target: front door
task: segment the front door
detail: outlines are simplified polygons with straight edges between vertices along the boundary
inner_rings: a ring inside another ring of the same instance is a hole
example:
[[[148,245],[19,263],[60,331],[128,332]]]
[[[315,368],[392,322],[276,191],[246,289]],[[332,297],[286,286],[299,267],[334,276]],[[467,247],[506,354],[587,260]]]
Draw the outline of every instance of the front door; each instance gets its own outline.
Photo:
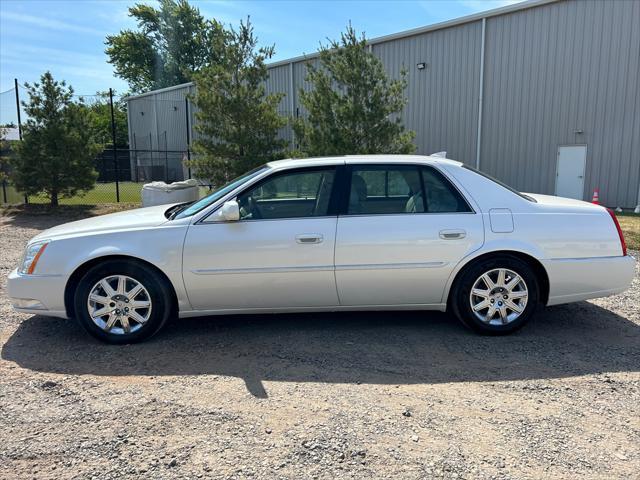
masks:
[[[584,198],[584,180],[587,149],[587,145],[558,146],[557,162],[556,195],[558,196],[583,200]]]
[[[183,275],[190,301],[195,310],[275,309],[293,307],[317,307],[338,305],[333,262],[337,216],[329,215],[330,201],[335,175],[335,168],[315,168],[275,173],[239,195],[237,200],[241,207],[241,219],[234,222],[203,222],[190,226],[185,239],[183,261]]]
[[[350,167],[350,192],[346,215],[341,215],[338,220],[336,242],[336,280],[341,305],[409,305],[440,304],[443,300],[444,287],[456,264],[466,255],[480,247],[485,239],[481,216],[475,213],[460,193],[442,173],[432,167],[409,165],[354,165]]]

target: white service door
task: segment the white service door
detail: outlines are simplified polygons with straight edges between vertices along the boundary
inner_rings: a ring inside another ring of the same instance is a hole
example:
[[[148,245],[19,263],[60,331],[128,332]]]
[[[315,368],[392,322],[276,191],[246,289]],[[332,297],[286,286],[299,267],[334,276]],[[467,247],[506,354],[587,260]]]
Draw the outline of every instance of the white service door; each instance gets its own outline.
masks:
[[[209,310],[330,306],[338,304],[333,263],[336,217],[324,217],[211,223],[203,223],[190,226],[185,239],[183,258],[183,277],[190,301],[194,310]]]
[[[557,164],[556,195],[558,196],[583,200],[584,198],[584,179],[587,149],[587,145],[573,145],[571,146],[562,146],[558,147]]]

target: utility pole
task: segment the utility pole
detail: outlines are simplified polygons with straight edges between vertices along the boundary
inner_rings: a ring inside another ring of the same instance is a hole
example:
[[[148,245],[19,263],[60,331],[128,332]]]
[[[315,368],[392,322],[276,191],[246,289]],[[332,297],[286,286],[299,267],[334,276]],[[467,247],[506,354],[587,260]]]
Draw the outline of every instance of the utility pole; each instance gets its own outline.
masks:
[[[14,78],[15,94],[16,102],[17,116],[17,120],[19,136],[19,140],[22,140],[21,118],[20,104],[18,86],[18,82],[17,78]]]
[[[111,87],[109,90],[111,117],[112,140],[113,150],[113,158],[115,166],[115,173],[116,195],[116,200],[119,204],[120,201],[119,184],[119,168],[117,155],[116,144],[116,137],[115,122],[113,100],[113,91]]]
[[[19,95],[18,82],[17,78],[14,78],[15,96],[16,100],[17,118],[18,130],[19,136],[19,140],[22,141],[21,115]],[[28,204],[28,197],[25,193],[24,198],[25,204]]]

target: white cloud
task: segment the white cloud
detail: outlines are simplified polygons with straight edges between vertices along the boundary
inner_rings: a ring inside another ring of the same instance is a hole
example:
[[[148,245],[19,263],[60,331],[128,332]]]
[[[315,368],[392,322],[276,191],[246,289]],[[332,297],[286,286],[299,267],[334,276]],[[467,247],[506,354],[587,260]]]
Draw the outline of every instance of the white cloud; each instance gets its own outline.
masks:
[[[71,31],[75,32],[101,36],[105,33],[100,30],[85,26],[69,23],[51,18],[13,12],[3,12],[2,17],[3,23],[9,21],[27,24],[47,29],[63,31]]]
[[[80,53],[73,50],[61,49],[24,44],[14,43],[16,44],[4,44],[2,51],[3,60],[22,60],[30,58],[35,58],[42,62],[55,64],[62,63],[72,65],[93,65],[97,63],[106,63],[106,56],[103,54],[90,54]]]
[[[76,87],[85,89],[84,84],[88,82],[90,84],[105,83],[105,80],[113,84],[117,83],[113,80],[113,67],[106,62],[106,56],[102,54],[85,54],[70,50],[51,48],[20,44],[4,45],[2,54],[3,62],[3,68],[22,72],[23,80],[36,81],[40,74],[47,70],[52,71],[56,77],[61,77]],[[92,94],[94,89],[86,91],[75,90],[79,93],[84,94]],[[78,79],[86,79],[80,83]]]

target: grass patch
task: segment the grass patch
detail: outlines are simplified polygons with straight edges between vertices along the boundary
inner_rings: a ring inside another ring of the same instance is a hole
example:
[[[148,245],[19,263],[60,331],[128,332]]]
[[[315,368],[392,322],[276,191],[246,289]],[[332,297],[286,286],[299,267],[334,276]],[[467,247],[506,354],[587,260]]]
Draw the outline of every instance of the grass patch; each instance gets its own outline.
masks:
[[[624,234],[626,243],[629,249],[640,250],[640,214],[626,213],[617,213],[616,215]]]
[[[94,205],[117,204],[116,189],[116,185],[114,181],[109,183],[98,183],[89,191],[86,194],[58,200],[60,205]],[[119,182],[119,193],[120,203],[135,204],[141,205],[141,193],[144,182]],[[17,204],[24,203],[24,196],[18,192],[11,186],[7,186],[7,204]],[[37,195],[35,196],[29,196],[29,204],[48,204],[50,200],[43,195]],[[210,193],[209,188],[200,186],[200,198]],[[4,200],[0,197],[0,202]]]
[[[59,200],[60,205],[96,205],[108,203],[115,203],[117,202],[115,181],[108,183],[98,183],[89,191],[85,194]],[[141,190],[144,183],[128,182],[119,182],[120,203],[141,203]],[[29,202],[35,204],[45,204],[50,201],[44,196],[29,196]]]

